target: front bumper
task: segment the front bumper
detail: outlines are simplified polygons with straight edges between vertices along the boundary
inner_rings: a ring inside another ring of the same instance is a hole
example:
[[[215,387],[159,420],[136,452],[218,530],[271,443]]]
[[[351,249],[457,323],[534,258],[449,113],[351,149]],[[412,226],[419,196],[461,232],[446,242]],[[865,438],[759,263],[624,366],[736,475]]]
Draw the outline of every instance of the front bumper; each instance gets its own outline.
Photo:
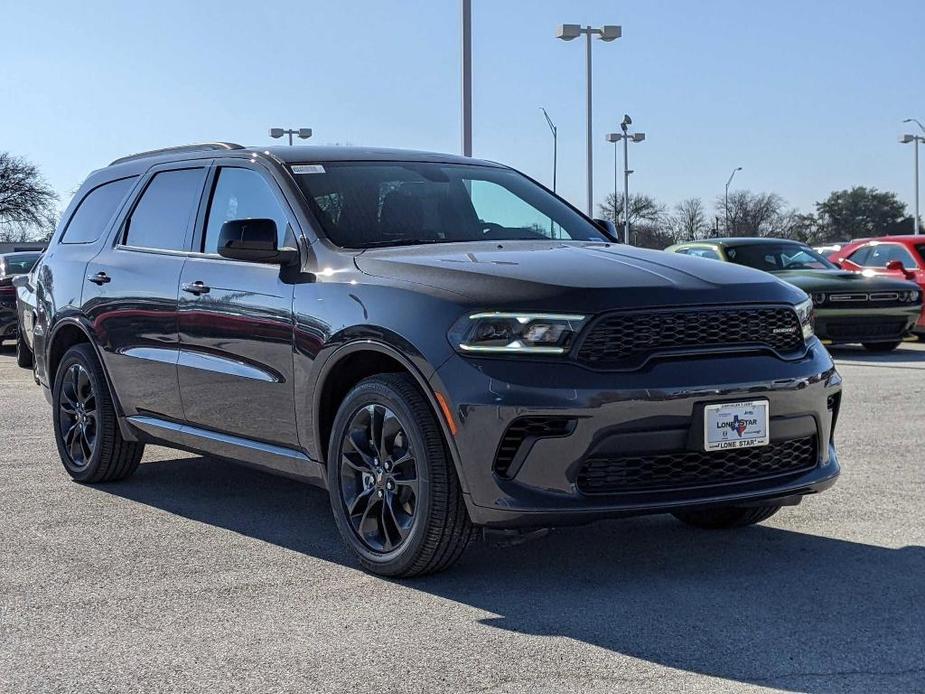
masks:
[[[815,308],[815,333],[820,339],[835,343],[884,342],[892,342],[900,340],[916,328],[916,323],[922,314],[920,305],[878,308],[868,306],[864,308]]]
[[[789,503],[832,486],[840,471],[832,436],[840,402],[841,380],[827,352],[817,340],[813,340],[805,357],[788,362],[767,354],[716,355],[676,360],[654,361],[639,371],[618,373],[595,372],[569,362],[531,362],[512,359],[470,359],[452,356],[432,377],[432,387],[447,396],[457,429],[451,443],[473,523],[497,528],[565,525],[605,518],[666,512],[680,508],[773,501]],[[593,494],[581,487],[580,477],[593,457],[631,455],[637,458],[698,451],[702,434],[702,413],[704,404],[761,398],[769,400],[771,444],[811,437],[815,458],[808,467],[783,474],[761,474],[733,480],[672,483]],[[499,451],[511,424],[525,417],[556,417],[570,421],[567,433],[533,439],[508,471],[498,474]]]

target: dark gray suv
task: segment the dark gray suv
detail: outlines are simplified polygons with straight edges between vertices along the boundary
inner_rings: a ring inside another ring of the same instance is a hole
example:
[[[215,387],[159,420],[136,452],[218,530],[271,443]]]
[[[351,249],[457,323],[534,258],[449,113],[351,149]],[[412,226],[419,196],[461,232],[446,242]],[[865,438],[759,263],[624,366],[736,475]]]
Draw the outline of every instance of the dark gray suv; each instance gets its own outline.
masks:
[[[812,330],[812,305],[800,289],[748,268],[620,245],[607,225],[590,219],[534,181],[504,165],[453,156],[381,149],[302,147],[259,149],[217,142],[127,156],[90,175],[72,201],[36,273],[35,370],[53,406],[55,436],[65,469],[77,481],[91,483],[119,480],[135,471],[148,441],[254,465],[326,487],[340,533],[365,567],[382,575],[407,576],[440,570],[455,562],[479,527],[514,532],[612,517],[667,512],[696,527],[721,528],[752,524],[833,484],[839,472],[833,439],[842,381]]]

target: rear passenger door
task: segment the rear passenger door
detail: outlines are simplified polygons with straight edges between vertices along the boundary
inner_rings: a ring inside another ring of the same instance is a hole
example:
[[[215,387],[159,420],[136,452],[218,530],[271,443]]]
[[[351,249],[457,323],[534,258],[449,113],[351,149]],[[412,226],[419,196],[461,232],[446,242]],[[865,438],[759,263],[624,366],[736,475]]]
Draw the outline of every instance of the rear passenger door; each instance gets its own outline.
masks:
[[[139,195],[130,206],[113,239],[87,266],[84,300],[84,311],[93,324],[113,386],[127,415],[151,415],[174,420],[183,420],[176,366],[179,348],[177,312],[180,274],[189,252],[194,224],[210,162],[197,162],[189,166],[175,164],[156,167],[147,173]]]
[[[294,448],[298,447],[293,388],[293,328],[292,305],[294,285],[282,279],[280,266],[224,259],[217,252],[218,235],[223,223],[235,219],[271,219],[276,222],[279,247],[287,245],[287,228],[298,228],[284,195],[268,171],[259,165],[237,159],[217,163],[209,179],[209,195],[203,205],[203,222],[197,230],[193,253],[182,270],[179,304],[180,353],[179,362],[179,382],[185,415],[189,424],[255,440]]]

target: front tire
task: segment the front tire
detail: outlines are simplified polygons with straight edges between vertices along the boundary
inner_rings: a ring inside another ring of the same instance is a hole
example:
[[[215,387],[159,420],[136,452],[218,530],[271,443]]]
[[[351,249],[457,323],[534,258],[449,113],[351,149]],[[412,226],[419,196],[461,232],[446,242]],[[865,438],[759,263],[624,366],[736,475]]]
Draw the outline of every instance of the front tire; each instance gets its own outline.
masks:
[[[862,343],[863,347],[870,352],[879,353],[885,353],[893,351],[903,342],[902,341],[869,343]]]
[[[144,451],[144,444],[127,441],[122,438],[104,372],[92,347],[87,344],[79,344],[69,349],[62,359],[57,370],[53,391],[53,416],[56,442],[63,465],[70,476],[76,481],[84,483],[110,482],[127,478],[137,469]]]
[[[17,335],[16,344],[16,355],[17,365],[22,368],[32,368],[34,361],[33,353],[25,343],[25,342],[21,332]]]
[[[405,374],[382,374],[363,380],[350,391],[340,406],[333,424],[327,463],[328,483],[333,514],[341,537],[366,569],[382,576],[407,577],[437,572],[448,568],[461,556],[473,534],[458,478],[448,455],[441,431],[432,409],[413,379]]]
[[[780,510],[781,505],[764,505],[760,506],[738,507],[732,506],[707,509],[681,510],[672,513],[678,520],[695,527],[706,529],[727,529],[743,527],[761,522],[768,519]]]

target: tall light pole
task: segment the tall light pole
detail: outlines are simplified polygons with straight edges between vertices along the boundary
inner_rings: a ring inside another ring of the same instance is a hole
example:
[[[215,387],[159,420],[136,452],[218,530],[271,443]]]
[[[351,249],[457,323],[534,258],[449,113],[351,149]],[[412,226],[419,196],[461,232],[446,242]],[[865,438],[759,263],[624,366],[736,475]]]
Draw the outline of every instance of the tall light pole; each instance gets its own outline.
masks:
[[[733,170],[725,186],[724,203],[724,223],[725,235],[729,236],[728,215],[728,191],[731,183],[735,175],[735,173],[742,170],[741,165]]]
[[[624,243],[632,245],[629,220],[629,191],[628,187],[629,175],[634,172],[628,168],[628,145],[630,141],[637,143],[645,140],[645,133],[628,133],[632,120],[629,115],[625,115],[620,125],[622,132],[607,134],[606,141],[614,143],[614,207],[615,209],[617,197],[617,143],[622,141],[624,153],[624,194],[623,198],[624,232]],[[617,211],[614,209],[614,217]]]
[[[556,192],[557,174],[557,128],[551,119],[544,107],[540,107],[546,120],[552,134],[553,140],[553,165],[552,188],[553,192]]]
[[[914,146],[915,154],[914,158],[915,174],[914,173],[915,197],[914,235],[918,235],[921,233],[919,217],[919,162],[918,147],[921,142],[925,142],[925,138],[921,136],[904,135],[900,138],[900,142],[905,143],[914,142]],[[907,123],[914,122],[925,134],[925,127],[918,119],[912,118],[907,118],[902,122]]]
[[[460,4],[461,14],[461,90],[462,112],[462,125],[461,142],[463,156],[472,157],[472,71],[471,64],[472,60],[471,45],[471,0],[461,0]]]
[[[915,197],[914,214],[914,234],[917,235],[921,234],[919,218],[919,143],[925,143],[925,136],[919,135],[906,134],[900,137],[900,142],[905,144],[910,143],[914,143],[914,165],[915,169],[914,176]]]
[[[596,35],[606,43],[620,38],[622,34],[622,27],[615,25],[605,25],[599,28],[588,26],[584,27],[578,24],[563,24],[558,27],[555,37],[567,41],[572,40],[582,35],[586,35],[586,153],[587,175],[587,198],[586,211],[589,217],[593,217],[593,171],[592,136],[592,49],[591,38]]]
[[[310,128],[289,129],[277,128],[272,128],[268,131],[271,138],[278,139],[284,135],[288,135],[289,145],[293,145],[293,135],[297,135],[301,139],[309,139],[312,135],[312,129]]]

